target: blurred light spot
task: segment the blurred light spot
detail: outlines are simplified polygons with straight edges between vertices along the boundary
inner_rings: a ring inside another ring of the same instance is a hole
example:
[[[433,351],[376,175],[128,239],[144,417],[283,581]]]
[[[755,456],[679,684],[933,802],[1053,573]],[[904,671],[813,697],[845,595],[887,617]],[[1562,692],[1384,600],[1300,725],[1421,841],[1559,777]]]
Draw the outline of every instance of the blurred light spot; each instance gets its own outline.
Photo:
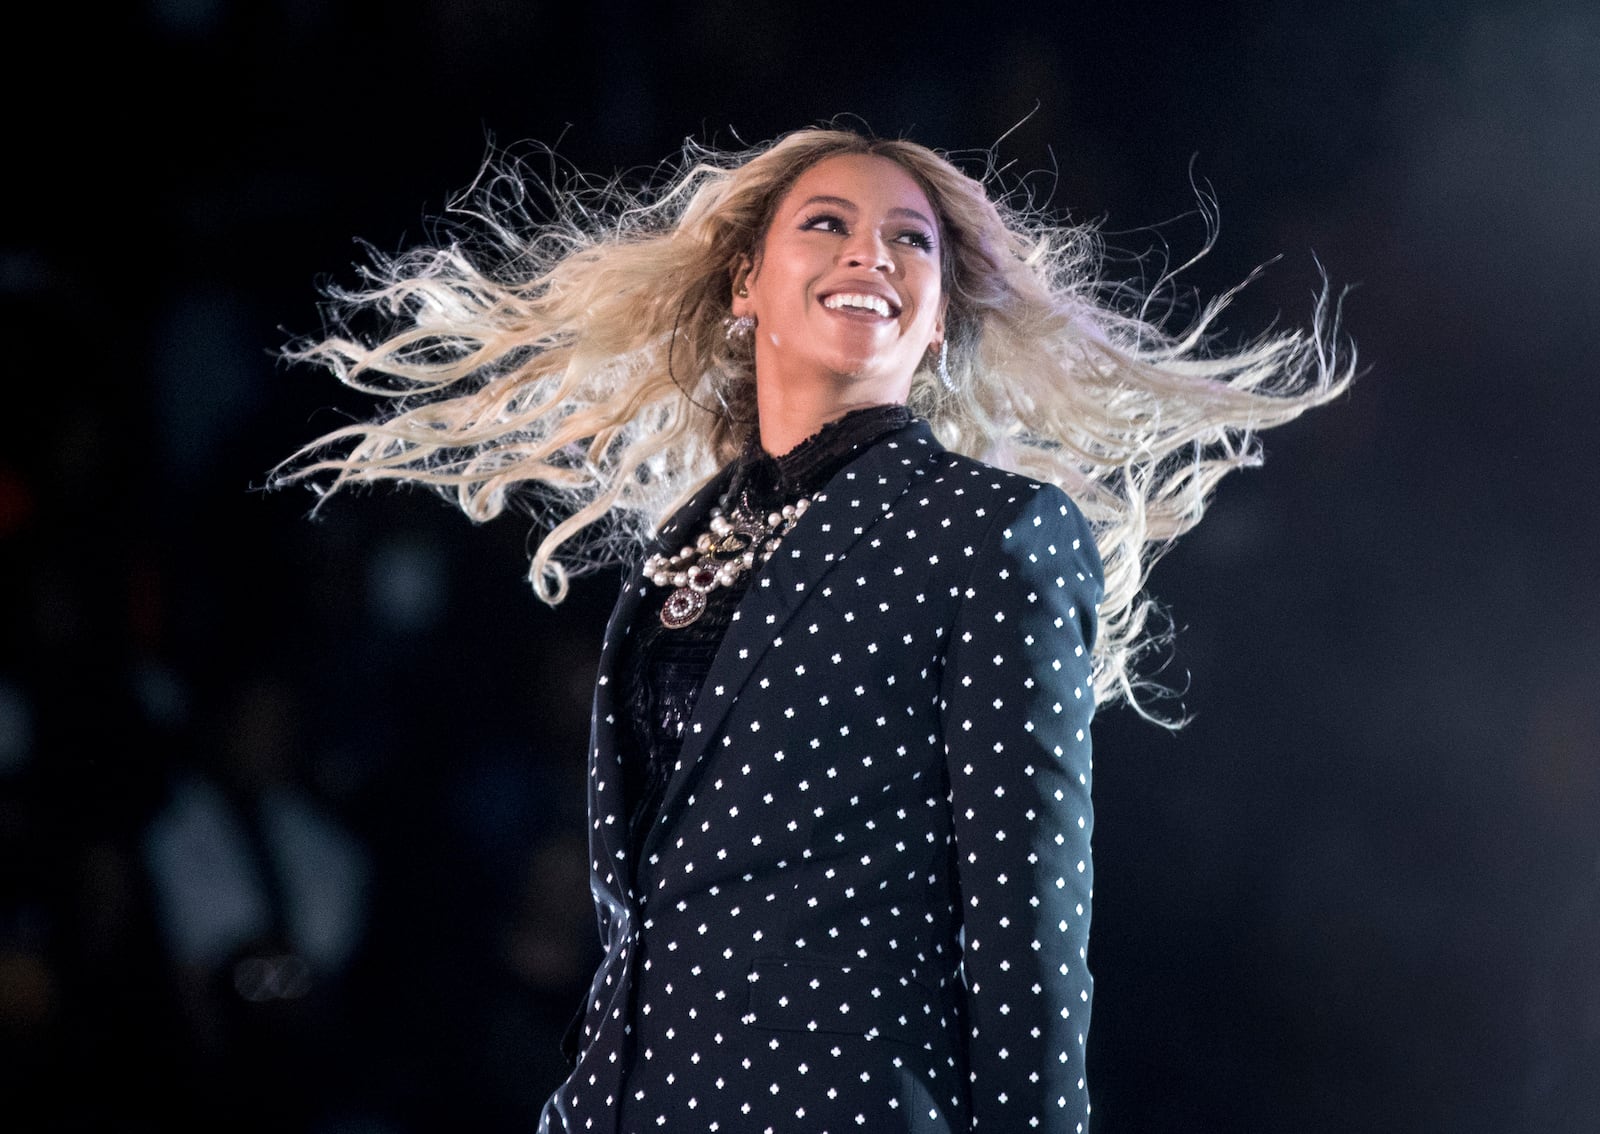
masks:
[[[233,981],[235,989],[241,997],[253,1003],[260,1003],[272,1000],[289,1000],[301,998],[311,989],[311,970],[304,959],[294,954],[272,956],[253,956],[242,959],[234,966]]]
[[[9,297],[28,296],[42,296],[61,283],[60,274],[44,258],[30,251],[15,249],[0,250],[0,293]]]
[[[369,561],[367,579],[368,610],[375,621],[387,628],[400,632],[415,632],[426,628],[438,618],[443,604],[445,568],[440,555],[429,546],[415,542],[394,542],[379,548]]]
[[[0,950],[0,1030],[17,1034],[44,1025],[54,1013],[57,1005],[57,984],[50,966],[42,955],[31,950],[8,948]]]
[[[136,665],[133,676],[133,685],[139,705],[147,719],[165,728],[176,728],[187,722],[189,705],[187,693],[178,675],[170,667],[150,661]]]
[[[187,38],[198,38],[214,33],[220,25],[225,5],[223,0],[152,0],[151,13],[158,26],[172,35]]]
[[[0,775],[18,771],[28,763],[32,756],[33,736],[33,715],[31,706],[24,692],[10,680],[0,678]]]
[[[34,513],[33,493],[25,480],[12,470],[0,468],[0,540],[20,530]]]

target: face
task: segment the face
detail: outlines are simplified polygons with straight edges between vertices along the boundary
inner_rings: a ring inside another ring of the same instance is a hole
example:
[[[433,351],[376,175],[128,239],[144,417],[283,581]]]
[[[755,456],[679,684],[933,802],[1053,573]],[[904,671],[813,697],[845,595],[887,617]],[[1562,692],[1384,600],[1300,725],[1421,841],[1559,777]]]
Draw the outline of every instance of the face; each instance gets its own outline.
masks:
[[[734,314],[755,316],[756,382],[763,400],[774,387],[811,398],[834,396],[840,407],[906,401],[914,372],[929,349],[941,343],[944,330],[938,237],[934,210],[916,180],[893,160],[875,155],[841,155],[822,160],[804,172],[780,201],[755,260],[735,287]]]

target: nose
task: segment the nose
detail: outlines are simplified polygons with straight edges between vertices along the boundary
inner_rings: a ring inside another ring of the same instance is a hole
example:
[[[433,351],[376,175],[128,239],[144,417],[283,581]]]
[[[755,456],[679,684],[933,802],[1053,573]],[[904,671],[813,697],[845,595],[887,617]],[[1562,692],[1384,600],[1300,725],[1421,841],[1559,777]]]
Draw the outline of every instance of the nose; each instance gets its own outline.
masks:
[[[846,266],[893,273],[896,265],[889,248],[876,231],[864,228],[852,234],[841,250],[841,259]]]

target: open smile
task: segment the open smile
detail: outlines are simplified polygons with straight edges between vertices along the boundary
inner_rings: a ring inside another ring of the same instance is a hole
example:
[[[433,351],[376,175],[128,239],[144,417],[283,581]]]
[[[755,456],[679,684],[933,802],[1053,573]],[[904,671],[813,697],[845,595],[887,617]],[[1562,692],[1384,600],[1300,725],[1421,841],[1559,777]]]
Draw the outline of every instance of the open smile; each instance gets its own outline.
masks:
[[[901,309],[899,305],[880,295],[864,292],[841,291],[823,297],[821,302],[827,309],[849,314],[868,315],[886,319],[898,317]]]

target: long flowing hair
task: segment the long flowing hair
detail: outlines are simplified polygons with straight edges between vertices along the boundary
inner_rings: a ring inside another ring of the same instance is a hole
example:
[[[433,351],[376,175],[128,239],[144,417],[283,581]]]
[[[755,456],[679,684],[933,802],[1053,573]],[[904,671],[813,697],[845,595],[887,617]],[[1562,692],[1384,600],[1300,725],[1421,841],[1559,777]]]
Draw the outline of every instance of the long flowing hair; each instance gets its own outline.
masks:
[[[947,448],[1062,487],[1093,527],[1106,574],[1095,660],[1095,694],[1102,705],[1126,699],[1143,713],[1161,688],[1135,664],[1166,637],[1144,585],[1157,558],[1202,518],[1213,488],[1226,473],[1260,462],[1259,434],[1341,394],[1354,375],[1354,352],[1340,340],[1338,305],[1324,285],[1307,328],[1270,331],[1231,351],[1218,348],[1217,322],[1233,291],[1205,303],[1177,326],[1159,298],[1170,274],[1146,291],[1105,279],[1100,239],[1093,225],[1063,223],[1015,192],[1000,192],[992,162],[973,177],[945,155],[909,141],[810,127],[755,148],[723,151],[691,141],[652,177],[596,179],[552,168],[541,178],[522,159],[497,154],[441,219],[440,238],[393,256],[372,251],[356,288],[327,287],[324,333],[289,344],[286,359],[325,366],[347,385],[383,399],[383,413],[316,438],[274,469],[274,484],[306,480],[324,494],[355,484],[394,480],[423,483],[449,495],[476,522],[515,506],[531,513],[543,535],[531,557],[530,582],[551,605],[565,598],[569,574],[627,557],[674,507],[740,450],[756,426],[753,363],[726,335],[734,273],[758,248],[781,198],[807,168],[835,154],[875,154],[897,162],[921,185],[938,217],[950,381],[919,369],[908,403]]]

